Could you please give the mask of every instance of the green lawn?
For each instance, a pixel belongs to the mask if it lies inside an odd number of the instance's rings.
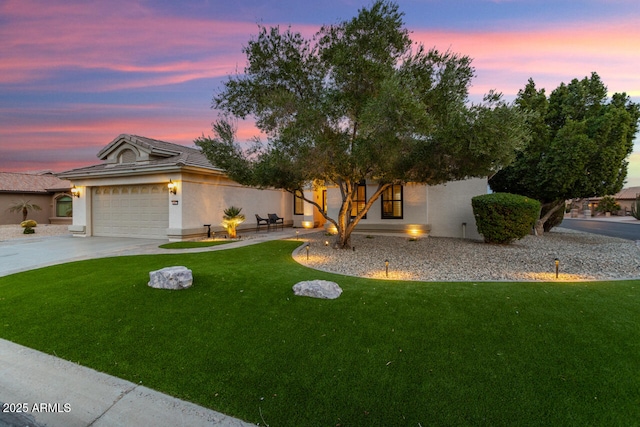
[[[289,255],[299,242],[280,241],[209,253],[123,257],[78,262],[0,278],[0,333],[2,337],[261,425],[280,426],[346,426],[557,425],[568,426],[639,425],[640,413],[640,282],[558,283],[442,283],[379,281],[339,276],[310,270],[295,263]],[[148,271],[171,265],[185,265],[194,271],[194,287],[180,292],[148,288]],[[345,291],[339,299],[328,301],[293,296],[291,288],[297,281],[315,278],[335,280]]]

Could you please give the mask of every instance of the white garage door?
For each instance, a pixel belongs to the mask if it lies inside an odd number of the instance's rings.
[[[165,185],[152,185],[100,187],[93,188],[93,235],[98,236],[125,237],[156,238],[167,238],[169,210],[168,190]]]

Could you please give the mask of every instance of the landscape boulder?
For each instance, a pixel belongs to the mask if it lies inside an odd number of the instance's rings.
[[[335,299],[341,296],[342,290],[337,283],[324,280],[312,280],[310,281],[305,281],[297,283],[293,287],[294,295],[325,299]]]
[[[149,272],[150,280],[147,286],[160,289],[185,289],[191,287],[193,283],[192,271],[183,266],[173,266],[154,271]]]

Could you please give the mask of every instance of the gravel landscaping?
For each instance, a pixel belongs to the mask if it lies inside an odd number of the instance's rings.
[[[353,234],[352,241],[355,251],[334,250],[330,247],[333,237],[320,233],[306,235],[305,239],[310,244],[308,261],[306,250],[301,247],[293,257],[301,264],[324,271],[367,278],[431,281],[566,281],[629,279],[640,279],[640,248],[636,242],[558,228],[542,237],[528,236],[509,245],[490,245],[482,242],[450,238],[424,237],[414,240],[404,237]],[[559,279],[555,278],[555,258],[559,259]],[[389,261],[388,277],[385,269],[385,260]],[[327,240],[330,246],[324,246]]]
[[[35,232],[34,234],[23,234],[24,229],[18,224],[14,224],[12,225],[0,225],[0,241],[12,239],[25,239],[49,236],[68,235],[72,234],[68,230],[69,225],[62,225],[40,224],[34,228]]]

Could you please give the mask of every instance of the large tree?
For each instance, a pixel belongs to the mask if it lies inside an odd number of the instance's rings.
[[[285,189],[293,194],[311,183],[339,187],[343,202],[336,218],[325,216],[338,230],[335,247],[349,248],[351,232],[379,196],[391,185],[412,182],[435,184],[477,176],[487,176],[514,159],[516,148],[526,144],[528,136],[524,114],[492,91],[480,104],[469,103],[468,89],[475,72],[468,57],[424,47],[411,41],[396,4],[377,0],[370,8],[360,10],[356,17],[335,25],[323,26],[313,38],[307,39],[289,29],[259,27],[259,32],[243,49],[248,61],[243,73],[231,76],[213,100],[213,107],[221,113],[213,124],[214,138],[202,136],[195,141],[214,164],[224,169],[232,179],[247,185]],[[235,141],[237,119],[251,119],[267,137],[266,143],[256,139],[252,149],[244,149]],[[358,184],[364,180],[377,183],[377,188],[359,210],[353,209]],[[320,208],[313,199],[304,200]]]
[[[627,173],[627,158],[633,148],[633,140],[638,128],[640,109],[625,93],[616,93],[608,100],[607,89],[596,72],[589,77],[572,80],[568,85],[563,83],[547,97],[544,89],[537,89],[532,78],[518,94],[516,104],[522,109],[535,112],[529,119],[533,137],[527,148],[519,153],[514,163],[500,171],[490,179],[490,186],[495,191],[504,191],[532,197],[542,202],[543,206],[540,217],[536,224],[536,233],[540,235],[551,226],[550,221],[558,210],[564,208],[565,200],[570,199],[602,196],[614,194],[622,189]]]

